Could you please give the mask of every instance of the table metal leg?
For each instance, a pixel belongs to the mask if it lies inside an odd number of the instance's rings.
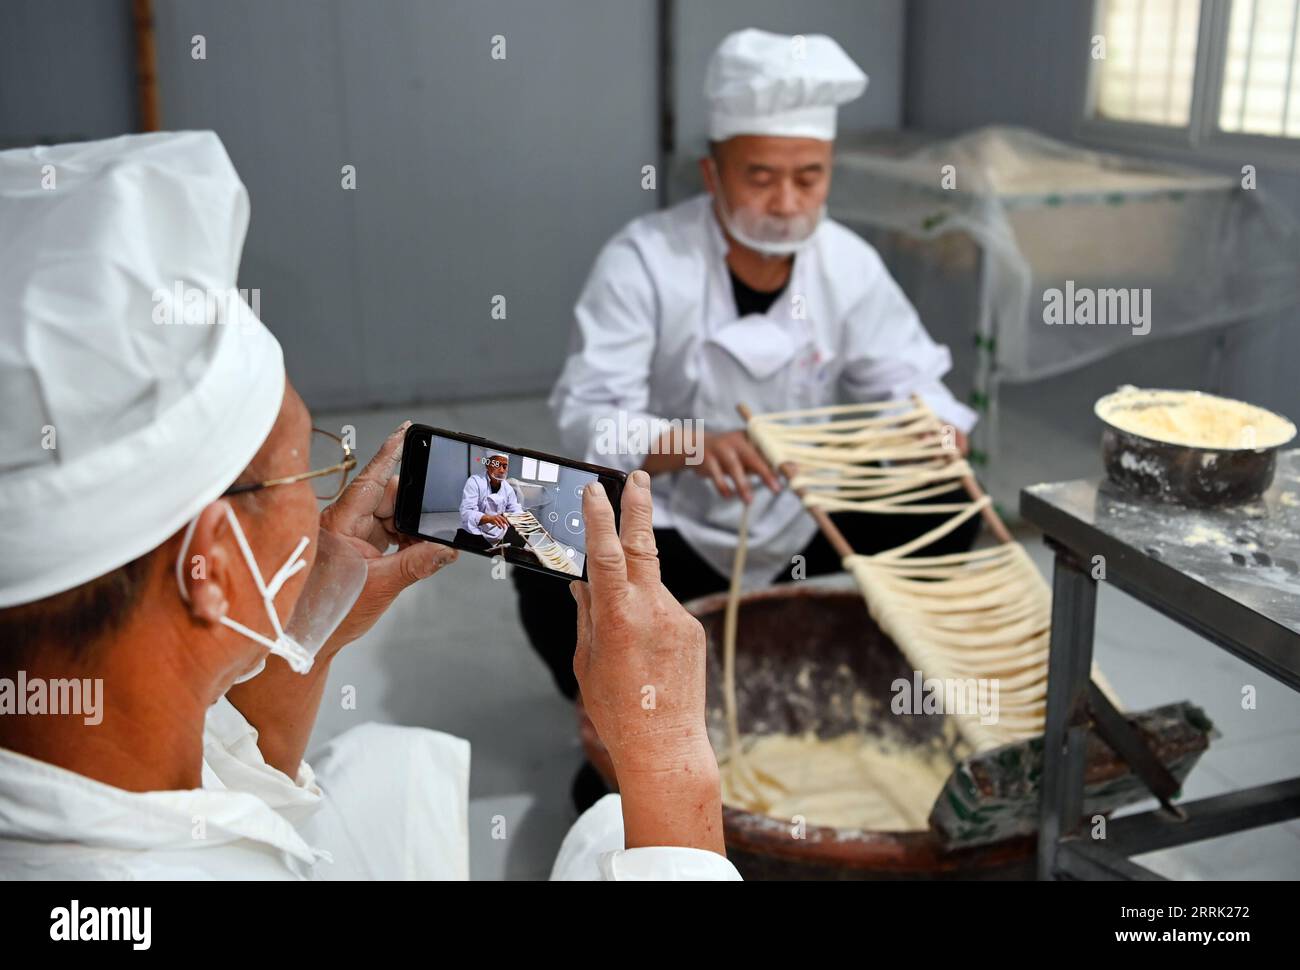
[[[1057,849],[1059,840],[1077,830],[1082,812],[1084,766],[1089,723],[1087,704],[1092,661],[1097,586],[1087,569],[1068,549],[1052,544],[1056,554],[1053,581],[1052,619],[1048,677],[1046,722],[1044,734],[1044,758],[1038,844],[1038,878],[1052,879],[1057,877]]]
[[[1110,701],[1094,683],[1090,683],[1088,706],[1094,729],[1114,752],[1119,755],[1157,798],[1164,809],[1176,818],[1182,818],[1182,811],[1171,802],[1181,788],[1176,778],[1152,750],[1145,739]]]

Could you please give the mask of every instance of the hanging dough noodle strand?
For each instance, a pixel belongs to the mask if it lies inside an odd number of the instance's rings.
[[[1043,733],[1051,611],[1050,590],[1020,543],[1014,542],[975,483],[971,469],[946,436],[952,433],[919,398],[751,415],[744,409],[749,435],[772,466],[780,469],[841,554],[844,567],[853,575],[873,618],[926,680],[970,683],[963,694],[969,701],[975,682],[996,684],[996,714],[987,725],[974,704],[952,715],[961,734],[978,752]],[[949,514],[946,520],[912,540],[870,556],[854,553],[825,514],[830,511],[884,514]],[[912,556],[977,515],[982,514],[1002,543],[994,547],[940,556]],[[965,487],[969,500],[937,503],[923,501]],[[739,592],[734,575],[727,615],[734,610]],[[728,721],[733,752],[738,750],[735,723]],[[734,661],[727,661],[724,677],[734,677]],[[734,707],[734,683],[724,688]],[[1109,689],[1094,669],[1097,684],[1109,694]]]
[[[949,765],[933,752],[919,753],[894,751],[850,734],[830,741],[776,735],[757,738],[752,759],[742,746],[738,722],[735,662],[740,595],[746,557],[750,505],[742,507],[723,628],[723,691],[729,750],[720,765],[725,802],[784,819],[804,818],[815,824],[878,830],[916,830],[925,828],[929,808],[947,776]]]
[[[762,793],[775,787],[784,792],[783,786],[775,779],[762,773],[748,762],[741,747],[735,686],[735,650],[737,635],[740,592],[747,550],[748,526],[750,506],[744,503],[738,527],[738,538],[724,619],[724,672],[723,677],[724,705],[728,736],[728,755],[723,769],[728,784],[736,791],[743,794],[745,801],[766,808],[769,801]]]
[[[744,565],[747,552],[748,524],[750,507],[747,503],[742,506],[741,516],[738,528],[738,538],[724,619],[724,701],[730,757],[737,760],[741,757],[735,687],[735,649],[738,623],[739,601]]]
[[[566,548],[552,537],[536,518],[532,511],[525,510],[520,513],[506,513],[505,518],[525,540],[529,547],[542,563],[554,570],[572,575],[581,575],[581,571],[568,555]]]

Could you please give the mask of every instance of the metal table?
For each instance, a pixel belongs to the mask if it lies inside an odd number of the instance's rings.
[[[1122,493],[1108,481],[1093,479],[1031,486],[1020,492],[1021,515],[1042,531],[1055,554],[1051,642],[1038,863],[1039,878],[1158,879],[1158,875],[1128,859],[1132,856],[1300,817],[1300,777],[1179,805],[1175,814],[1164,808],[1109,821],[1105,842],[1091,840],[1081,826],[1085,739],[1090,728],[1102,731],[1108,718],[1090,681],[1097,588],[1096,565],[1104,563],[1103,579],[1295,690],[1300,690],[1300,449],[1281,453],[1273,486],[1258,502],[1232,509],[1202,511],[1151,502]],[[1119,751],[1140,774],[1147,749]],[[1119,731],[1119,742],[1133,741],[1124,721],[1115,725],[1112,707],[1109,728]]]

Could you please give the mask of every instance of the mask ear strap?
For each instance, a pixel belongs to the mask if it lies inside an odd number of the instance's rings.
[[[293,552],[282,567],[276,573],[269,584],[263,580],[259,566],[239,522],[232,509],[228,507],[227,514],[238,544],[249,568],[264,599],[273,599],[278,593],[288,579],[306,567],[306,561],[300,558],[310,541],[306,536],[301,537]]]
[[[272,641],[232,621],[229,625],[273,649],[284,639],[284,632],[274,606],[274,598],[287,580],[307,566],[306,562],[299,557],[310,541],[306,536],[302,537],[291,555],[273,577],[270,585],[263,580],[259,566],[239,522],[232,509],[227,508],[227,512],[238,544],[260,592],[267,616],[276,635],[276,640]]]
[[[256,559],[246,538],[237,517],[235,516],[232,508],[227,507],[226,516],[232,527],[235,538],[260,594],[265,598],[267,594],[267,587],[261,575]]]
[[[298,557],[310,542],[304,535],[289,558],[272,579],[271,583],[267,586],[263,601],[266,612],[278,641],[282,642],[286,639],[282,625],[274,604],[275,597],[288,579],[306,567],[306,562]]]
[[[730,222],[731,216],[729,207],[725,198],[720,173],[713,157],[710,155],[708,159],[708,163],[713,171],[715,184],[717,189],[716,193],[713,197],[716,204],[720,207],[722,215],[725,221]]]
[[[198,520],[196,516],[187,526],[183,537],[182,544],[175,566],[176,577],[180,596],[183,602],[188,604],[190,600],[184,577],[184,566],[186,558]]]
[[[257,642],[268,649],[273,650],[278,646],[277,641],[272,640],[234,620],[227,616],[221,616],[220,622],[230,628]]]
[[[300,558],[310,541],[307,537],[303,536],[289,558],[272,579],[267,588],[267,595],[272,597],[276,596],[287,580],[307,566],[306,561]]]
[[[246,564],[262,597],[265,609],[276,636],[273,640],[227,616],[221,616],[219,622],[275,653],[281,654],[295,671],[303,674],[311,665],[312,657],[286,637],[274,606],[274,598],[287,580],[307,567],[307,562],[300,557],[310,543],[309,537],[303,536],[286,562],[276,573],[270,584],[264,583],[259,567],[237,517],[231,508],[227,507],[226,514]],[[187,525],[175,566],[175,571],[179,593],[183,602],[190,603],[190,598],[185,584],[184,565],[198,521],[197,517]]]

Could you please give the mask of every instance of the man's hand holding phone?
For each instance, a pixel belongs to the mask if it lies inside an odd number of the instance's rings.
[[[649,476],[639,470],[630,477],[621,501],[621,535],[615,529],[614,512],[599,482],[583,489],[583,512],[586,525],[588,583],[574,582],[569,585],[578,605],[578,638],[573,667],[589,715],[614,764],[622,800],[626,848],[672,845],[724,852],[718,767],[705,728],[705,638],[702,628],[661,583],[653,527]]]

